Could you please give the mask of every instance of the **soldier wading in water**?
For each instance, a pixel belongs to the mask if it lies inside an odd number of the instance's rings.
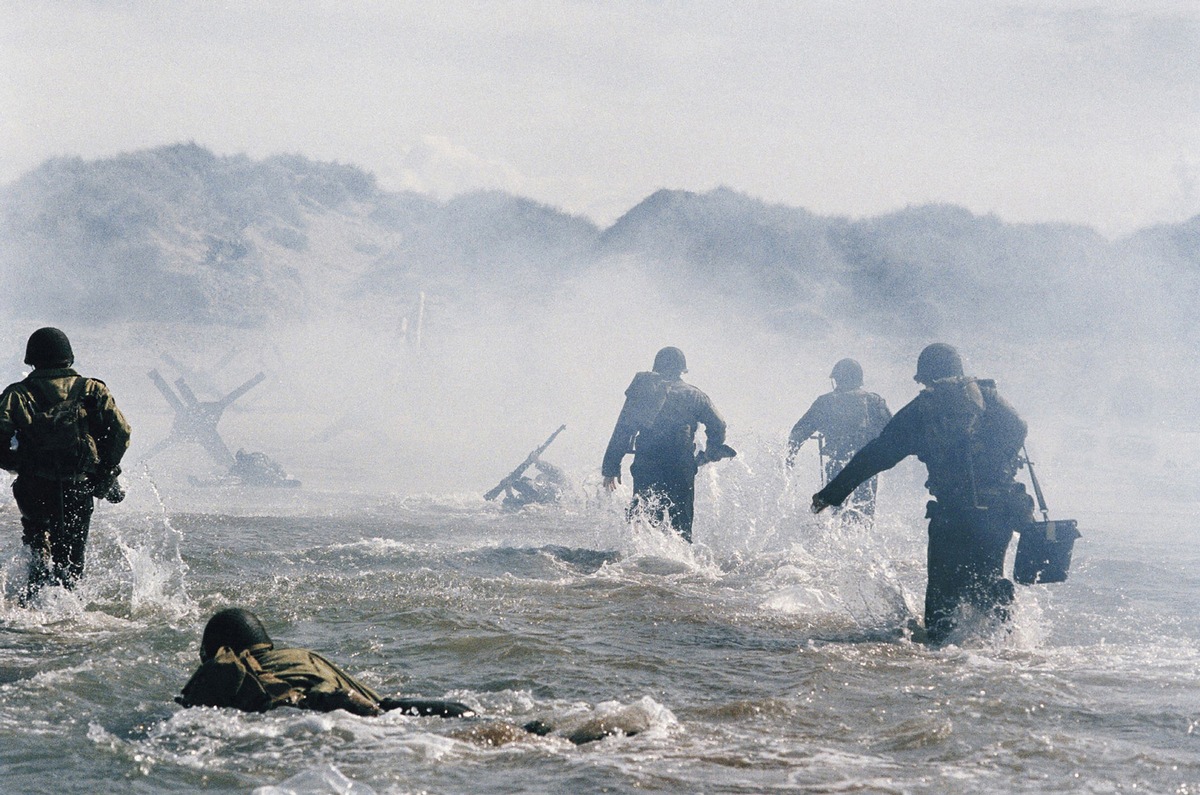
[[[691,543],[694,508],[694,483],[699,464],[731,457],[737,454],[724,444],[726,425],[705,393],[681,379],[687,368],[683,351],[667,346],[656,353],[652,372],[638,372],[626,392],[626,399],[604,455],[601,472],[606,490],[613,491],[620,480],[622,459],[629,452],[635,453],[631,469],[634,493],[629,515],[643,514],[655,525],[667,525]],[[694,438],[700,424],[705,426],[707,445],[698,462]]]
[[[877,437],[892,416],[883,397],[863,389],[863,370],[857,361],[847,358],[836,362],[830,376],[835,386],[834,391],[821,395],[795,425],[790,433],[786,463],[790,468],[800,447],[815,433],[820,434],[820,449],[823,459],[824,483],[831,481],[845,466],[852,456],[868,442]],[[846,507],[854,510],[869,518],[874,516],[877,478],[873,477],[863,482],[852,494]]]
[[[1014,597],[1013,583],[1003,576],[1004,557],[1013,533],[1031,523],[1033,501],[1015,479],[1027,426],[997,391],[994,381],[964,376],[961,357],[953,347],[939,343],[926,347],[919,356],[915,380],[924,385],[921,393],[894,416],[877,438],[864,446],[829,484],[813,496],[812,509],[816,513],[831,505],[840,505],[859,484],[913,454],[928,467],[927,487],[934,500],[927,503],[928,533],[928,577],[924,616],[928,641],[942,643],[953,630],[959,608],[966,605],[1005,621]]]
[[[46,585],[60,585],[72,590],[83,576],[85,550],[96,497],[118,502],[125,497],[118,484],[119,464],[130,442],[130,428],[104,382],[84,377],[72,369],[74,355],[67,334],[50,326],[36,330],[28,340],[24,362],[35,368],[24,380],[9,386],[0,396],[0,467],[18,474],[11,488],[21,515],[24,543],[31,552],[28,583],[20,599],[24,604]]]

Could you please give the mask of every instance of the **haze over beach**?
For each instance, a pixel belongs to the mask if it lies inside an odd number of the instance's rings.
[[[192,140],[222,155],[296,154],[358,166],[376,175],[385,190],[411,189],[446,198],[470,189],[502,189],[587,217],[604,227],[659,187],[705,192],[720,185],[823,215],[873,216],[925,203],[950,203],[1010,221],[1086,224],[1111,237],[1155,224],[1182,221],[1200,212],[1199,11],[1181,2],[1053,2],[938,3],[516,2],[437,4],[346,3],[52,2],[4,5],[0,59],[0,183],[10,182],[52,156],[100,157]]]
[[[105,380],[133,426],[122,504],[98,503],[79,589],[48,588],[34,608],[17,605],[28,559],[4,476],[0,498],[0,792],[102,791],[283,793],[526,792],[1200,792],[1199,624],[1200,325],[1200,8],[1167,2],[781,3],[692,2],[234,3],[49,2],[0,6],[0,387],[22,377],[25,338],[41,325],[67,330],[80,372]],[[784,467],[786,435],[843,357],[854,357],[894,412],[913,397],[916,355],[933,340],[957,345],[971,374],[993,379],[1029,424],[1028,445],[1055,519],[1077,518],[1082,533],[1067,583],[1019,588],[1010,626],[973,625],[939,649],[912,640],[926,582],[925,468],[910,460],[883,474],[873,527],[808,511],[821,474],[815,443]],[[630,479],[607,495],[599,465],[630,378],[668,344],[687,352],[688,375],[722,411],[738,456],[700,469],[693,545],[626,518]],[[233,603],[257,612],[278,642],[326,653],[379,692],[453,699],[481,713],[473,720],[180,708],[171,701],[197,663],[197,639],[208,615]],[[286,470],[288,489],[230,482],[229,461],[184,438],[172,400],[218,401],[245,386],[215,425],[229,449],[264,453]],[[482,496],[560,425],[567,426],[544,455],[569,481],[560,503],[509,511]],[[509,743],[495,726],[533,720],[557,729]],[[618,735],[576,748],[565,737],[583,727],[612,726]]]

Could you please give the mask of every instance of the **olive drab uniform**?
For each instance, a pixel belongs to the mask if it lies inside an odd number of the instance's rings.
[[[789,462],[803,443],[816,433],[821,435],[821,452],[824,457],[824,471],[826,483],[834,479],[859,449],[878,436],[892,416],[883,397],[860,388],[838,389],[820,396],[797,422],[789,435]],[[867,516],[874,515],[878,479],[872,476],[862,483],[850,498],[850,506]]]
[[[602,473],[603,477],[619,477],[623,457],[630,452],[635,456],[630,470],[633,477],[634,497],[630,509],[631,515],[644,514],[657,524],[667,523],[687,541],[691,542],[694,511],[694,481],[698,469],[695,450],[695,436],[701,423],[705,428],[707,445],[710,449],[724,444],[726,425],[705,393],[677,376],[673,377],[656,372],[639,372],[626,391],[626,399],[603,458]]]
[[[38,368],[22,381],[9,386],[0,396],[0,467],[18,473],[12,489],[21,514],[24,543],[32,550],[27,597],[51,582],[73,588],[84,572],[84,554],[97,486],[115,470],[129,445],[130,428],[103,381],[83,377],[70,367]],[[49,430],[49,415],[56,426]]]
[[[279,706],[291,706],[319,711],[346,709],[363,714],[377,714],[380,697],[376,691],[362,684],[320,654],[306,649],[293,648],[275,649],[271,643],[261,643],[237,653],[228,647],[221,647],[211,659],[203,663],[186,684],[177,701],[185,707],[201,706],[230,707],[249,712],[263,712]],[[354,702],[346,698],[347,694],[354,694],[367,702],[356,709]],[[367,704],[376,706],[374,710],[366,709]]]
[[[930,641],[940,642],[953,630],[957,609],[964,604],[1006,620],[1013,597],[1013,583],[1003,577],[1004,556],[1013,533],[1032,521],[1032,500],[1015,478],[1020,465],[1019,454],[1026,435],[1026,424],[998,393],[994,381],[958,376],[935,380],[896,414],[876,439],[866,444],[817,496],[829,504],[840,504],[858,484],[914,454],[928,469],[927,487],[934,500],[927,503],[928,533],[928,581],[925,603],[925,623]]]

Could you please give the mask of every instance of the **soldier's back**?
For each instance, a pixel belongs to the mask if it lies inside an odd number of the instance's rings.
[[[879,395],[858,389],[835,391],[823,396],[825,404],[823,413],[824,427],[820,430],[826,436],[826,443],[833,453],[851,454],[876,437],[890,417],[886,404]]]

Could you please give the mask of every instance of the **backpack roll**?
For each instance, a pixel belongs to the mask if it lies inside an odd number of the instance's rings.
[[[617,429],[623,429],[629,433],[624,452],[634,452],[636,437],[650,428],[658,417],[666,401],[668,393],[668,380],[658,373],[650,371],[637,373],[625,393],[626,399],[618,418]]]

